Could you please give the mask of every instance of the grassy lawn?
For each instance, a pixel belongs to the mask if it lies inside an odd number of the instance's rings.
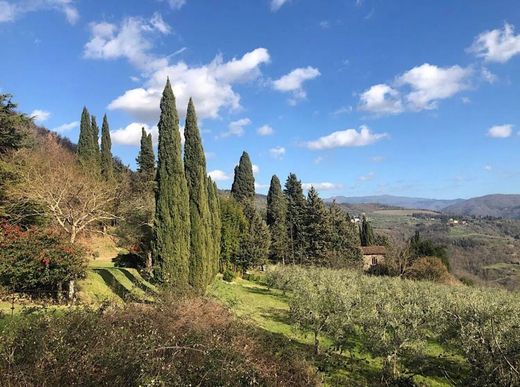
[[[312,357],[312,335],[295,328],[289,321],[289,314],[288,297],[278,290],[268,289],[261,284],[240,279],[230,284],[218,278],[211,287],[210,294],[228,305],[238,317],[248,320],[270,333],[285,336],[291,345],[299,346]],[[353,337],[349,344],[349,348],[341,354],[330,348],[331,341],[325,337],[321,337],[321,354],[313,359],[316,365],[322,374],[326,385],[334,386],[345,385],[367,386],[379,384],[382,359],[373,356],[362,349],[362,344],[359,339]],[[418,375],[414,376],[414,380],[417,384],[427,386],[448,386],[452,385],[444,375],[444,371],[448,372],[452,377],[459,376],[465,368],[464,359],[446,353],[442,347],[435,343],[430,343],[423,354],[407,364],[409,368],[420,371]]]

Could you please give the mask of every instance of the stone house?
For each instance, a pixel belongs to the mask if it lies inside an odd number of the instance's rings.
[[[386,255],[386,250],[385,246],[362,246],[361,249],[363,256],[363,271],[367,271],[373,267],[383,263],[385,259]]]

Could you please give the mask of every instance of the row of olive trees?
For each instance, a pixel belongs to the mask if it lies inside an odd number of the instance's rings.
[[[290,292],[290,316],[296,325],[314,334],[315,351],[319,351],[319,337],[324,334],[332,339],[335,347],[340,350],[346,347],[353,335],[359,335],[368,350],[383,359],[383,376],[388,381],[401,379],[406,371],[404,363],[420,354],[428,342],[438,342],[462,355],[470,366],[469,382],[473,385],[489,385],[512,386],[520,384],[520,308],[520,297],[516,294],[491,289],[481,290],[464,287],[452,287],[392,278],[365,277],[353,271],[291,267],[275,267],[268,272],[267,279],[269,286]]]

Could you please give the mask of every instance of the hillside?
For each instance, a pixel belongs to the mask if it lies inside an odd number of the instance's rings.
[[[378,195],[376,196],[348,197],[342,196],[336,196],[325,200],[331,203],[333,199],[340,204],[367,204],[371,203],[408,209],[421,209],[435,211],[440,211],[447,207],[464,201],[461,199],[446,200],[436,199],[418,198],[387,195]]]
[[[494,194],[470,199],[447,206],[443,211],[449,214],[469,216],[485,217],[483,216],[499,217],[515,219],[520,219],[520,195],[514,195]]]

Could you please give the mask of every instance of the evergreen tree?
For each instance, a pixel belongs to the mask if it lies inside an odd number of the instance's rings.
[[[220,203],[221,234],[220,243],[220,253],[221,267],[224,268],[230,264],[234,265],[236,270],[239,262],[241,242],[242,238],[247,234],[248,223],[243,211],[243,207],[232,197],[228,198],[221,198]]]
[[[190,248],[190,228],[189,193],[181,153],[181,140],[179,130],[179,124],[174,95],[168,78],[164,89],[160,105],[161,114],[158,129],[159,133],[156,202],[154,229],[153,251],[155,270],[158,279],[168,286],[174,286],[181,289],[188,286]]]
[[[232,185],[231,192],[232,196],[239,202],[243,202],[249,199],[254,199],[255,194],[254,179],[252,164],[249,157],[248,153],[244,151],[240,159],[239,164],[235,167],[234,172],[234,180]]]
[[[89,113],[86,107],[84,107],[82,113],[80,124],[80,131],[77,149],[77,153],[81,164],[87,168],[91,169],[98,165],[97,164],[98,145],[94,143],[93,133],[91,125],[91,118]]]
[[[329,213],[323,202],[319,197],[317,192],[312,186],[307,195],[306,228],[307,245],[306,254],[309,263],[325,265],[329,265],[331,253],[332,230]]]
[[[270,234],[269,229],[266,223],[258,213],[254,207],[254,204],[251,200],[244,202],[244,210],[247,221],[246,231],[242,235],[240,243],[240,252],[237,264],[244,273],[250,268],[254,267],[258,267],[266,264],[269,256],[270,240]]]
[[[366,218],[367,217],[363,215],[362,221],[360,226],[360,230],[359,230],[361,246],[370,246],[375,244],[375,238],[373,230],[371,225]]]
[[[267,197],[267,224],[269,227],[271,235],[271,239],[270,258],[272,261],[285,263],[288,251],[287,230],[286,218],[287,214],[287,208],[285,198],[282,191],[280,181],[276,175],[273,175]]]
[[[190,97],[187,112],[184,133],[185,133],[184,162],[186,178],[188,186],[190,199],[190,213],[191,235],[190,263],[189,282],[196,289],[200,291],[204,290],[213,271],[212,258],[213,248],[212,237],[210,228],[211,216],[209,209],[208,189],[207,184],[206,162],[201,139],[197,123],[197,119],[194,104]]]
[[[352,267],[358,266],[361,262],[362,256],[359,248],[360,244],[359,232],[355,224],[351,220],[348,214],[343,211],[334,201],[330,209],[330,216],[332,231],[332,238],[331,242],[332,254],[332,265],[335,267]]]
[[[287,228],[289,257],[291,258],[292,263],[302,263],[304,258],[306,245],[305,228],[305,222],[306,202],[301,183],[297,178],[295,174],[291,173],[288,177],[285,184],[284,194],[286,199],[287,209],[287,216],[286,220]]]
[[[140,144],[140,150],[138,156],[136,160],[138,168],[137,171],[140,179],[147,185],[148,182],[153,182],[155,178],[155,157],[153,147],[152,137],[151,134],[147,134],[143,126],[142,130]]]
[[[107,181],[111,181],[114,179],[113,160],[111,149],[111,140],[109,127],[107,117],[108,116],[104,115],[103,120],[102,127],[101,150],[101,157],[100,155],[101,163],[101,174],[103,178]]]
[[[211,225],[210,229],[211,233],[211,250],[210,256],[212,269],[210,273],[209,283],[218,272],[219,267],[218,267],[220,255],[221,233],[222,224],[221,221],[218,191],[216,183],[212,181],[208,176],[207,180],[209,203],[209,208],[211,216]]]
[[[99,128],[97,124],[96,117],[92,115],[91,118],[91,127],[93,139],[92,141],[93,143],[94,153],[96,154],[95,156],[99,161],[100,159],[99,136]]]

